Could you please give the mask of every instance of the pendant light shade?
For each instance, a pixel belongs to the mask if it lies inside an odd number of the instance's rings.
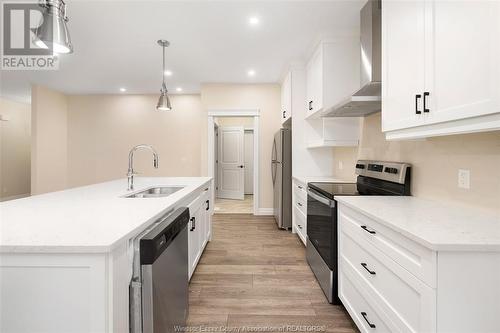
[[[156,108],[159,111],[169,111],[172,109],[170,100],[168,95],[168,91],[166,87],[165,78],[165,48],[169,46],[169,42],[165,40],[158,40],[157,42],[163,49],[163,57],[162,78],[163,78],[162,87],[160,91],[161,92]]]
[[[172,110],[170,101],[165,84],[163,84],[162,87],[161,94],[158,101],[156,108],[159,111],[168,111]]]
[[[66,15],[66,5],[63,0],[46,0],[41,2],[40,6],[44,8],[41,25],[35,31],[34,43],[41,48],[51,48],[55,53],[62,54],[73,53],[73,47],[67,26],[68,18]]]

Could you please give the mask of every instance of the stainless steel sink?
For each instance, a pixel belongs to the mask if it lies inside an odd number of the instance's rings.
[[[125,196],[127,198],[152,198],[165,197],[170,195],[184,188],[186,186],[169,186],[167,187],[153,187]]]

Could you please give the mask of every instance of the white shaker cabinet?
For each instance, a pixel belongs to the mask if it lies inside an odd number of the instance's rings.
[[[322,41],[316,49],[309,60],[306,67],[306,82],[307,86],[306,91],[308,116],[320,115],[327,111],[359,89],[360,85],[360,61],[359,51],[360,47],[359,36],[355,37],[351,37],[339,38],[334,40]]]
[[[383,29],[382,76],[382,107],[383,127],[384,131],[414,126],[423,120],[422,115],[416,113],[416,103],[421,103],[421,99],[424,89],[424,56],[425,32],[424,28],[425,6],[423,1],[414,1],[410,2],[400,1],[384,2],[382,7],[383,13]],[[421,112],[421,104],[418,111]]]
[[[388,139],[417,138],[500,129],[500,73],[498,61],[500,57],[500,1],[384,1],[382,8],[382,127]]]
[[[204,249],[210,237],[211,227],[209,192],[207,189],[188,206],[190,214],[190,220],[188,226],[188,235],[189,279],[192,276],[200,259]]]
[[[323,108],[322,84],[323,52],[323,45],[320,45],[314,53],[311,58],[307,64],[306,73],[306,84],[307,108],[309,115]]]
[[[359,131],[360,117],[322,118],[340,103],[359,89],[360,85],[360,58],[359,53],[360,45],[359,36],[339,38],[332,40],[322,41],[311,56],[306,67],[306,118],[308,122],[306,138],[308,148],[319,148],[341,146],[357,146],[359,142]]]
[[[293,180],[293,186],[292,199],[293,205],[292,210],[292,233],[296,233],[305,246],[307,237],[307,185],[301,182],[296,179]]]
[[[290,70],[285,77],[282,83],[281,90],[281,119],[283,123],[289,119],[292,115],[292,73]]]

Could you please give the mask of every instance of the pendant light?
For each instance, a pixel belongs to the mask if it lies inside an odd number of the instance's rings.
[[[168,41],[164,40],[158,40],[157,42],[163,49],[163,58],[162,79],[163,77],[162,87],[160,91],[161,93],[156,108],[159,111],[168,111],[172,110],[170,100],[168,95],[168,91],[166,87],[165,78],[165,48],[169,46],[170,44]]]
[[[67,26],[68,18],[66,14],[66,3],[62,0],[42,0],[39,5],[43,8],[42,21],[35,31],[34,43],[41,48],[51,48],[54,53],[62,54],[73,53],[73,47]]]

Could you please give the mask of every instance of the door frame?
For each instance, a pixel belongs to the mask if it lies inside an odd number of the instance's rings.
[[[252,128],[246,127],[244,127],[244,145],[246,144],[245,135],[247,133],[251,133],[252,135],[252,141],[254,141],[254,130],[252,126]],[[255,168],[255,158],[253,155],[253,148],[252,150],[252,169]],[[253,183],[253,171],[252,174],[252,195],[254,194]],[[246,150],[244,150],[244,164],[245,162],[245,154]],[[244,192],[246,192],[246,186],[244,186]],[[244,178],[246,174],[246,169],[245,171],[245,173]],[[247,195],[246,193],[245,195]]]
[[[209,177],[212,177],[212,188],[216,189],[214,181],[216,171],[214,167],[215,158],[214,155],[214,146],[215,142],[214,131],[215,117],[253,117],[254,147],[253,146],[254,156],[253,185],[254,186],[253,203],[253,215],[262,215],[259,210],[260,189],[259,182],[260,156],[259,158],[259,122],[260,110],[256,108],[257,109],[208,109],[208,136],[207,140],[208,154],[207,159],[208,173]],[[215,191],[212,191],[212,202],[215,202]]]

